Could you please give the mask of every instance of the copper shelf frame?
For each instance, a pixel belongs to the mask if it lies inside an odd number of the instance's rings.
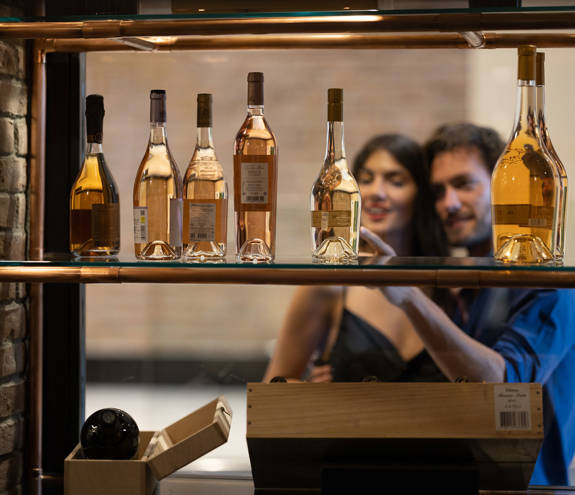
[[[43,42],[43,47],[46,52],[125,52],[129,51],[150,52],[160,52],[206,50],[243,50],[266,49],[470,49],[478,48],[469,44],[464,33],[418,34],[338,34],[311,35],[209,36],[180,37],[154,43],[137,37],[138,40],[146,41],[148,45],[136,43],[123,39],[48,39]],[[563,33],[475,33],[483,40],[479,48],[488,49],[505,48],[515,48],[523,44],[534,44],[541,48],[575,47],[575,34]]]
[[[279,268],[271,266],[247,267],[144,267],[130,266],[126,267],[52,266],[10,266],[0,267],[0,281],[14,281],[36,283],[160,283],[183,284],[251,284],[274,285],[326,285],[387,286],[466,287],[470,288],[491,287],[530,287],[553,288],[575,288],[575,271],[548,270],[496,269],[434,269],[422,268],[409,269],[393,268],[357,268],[351,269],[339,268]]]

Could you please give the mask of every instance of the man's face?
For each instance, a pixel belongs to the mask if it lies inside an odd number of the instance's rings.
[[[478,150],[474,148],[457,148],[451,151],[441,152],[435,157],[431,165],[431,177],[432,187],[435,194],[435,204],[437,212],[442,222],[450,244],[456,246],[471,246],[487,240],[491,235],[491,208],[490,191],[491,175],[483,161]]]

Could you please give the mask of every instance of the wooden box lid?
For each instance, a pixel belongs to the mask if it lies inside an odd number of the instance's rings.
[[[221,445],[227,442],[231,425],[232,411],[224,397],[220,396],[204,406],[154,434],[142,458],[148,465],[154,477],[158,480],[162,479]]]

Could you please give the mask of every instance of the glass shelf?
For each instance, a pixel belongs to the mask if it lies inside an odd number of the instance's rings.
[[[518,265],[500,265],[490,258],[361,257],[357,265],[313,264],[310,259],[296,258],[279,258],[276,262],[269,264],[236,263],[232,256],[220,263],[198,263],[179,261],[149,262],[127,258],[95,261],[72,259],[57,259],[41,261],[0,261],[0,281],[95,283],[139,283],[254,284],[290,285],[401,285],[471,287],[503,286],[510,287],[575,287],[575,259],[567,261],[564,266]]]
[[[210,11],[210,4],[206,1],[206,8],[200,12],[178,13],[160,13],[118,14],[105,13],[97,15],[43,16],[31,17],[0,17],[0,22],[5,23],[30,22],[77,22],[103,20],[128,20],[132,21],[167,20],[199,20],[222,19],[249,19],[282,18],[292,19],[303,18],[315,18],[320,21],[326,17],[352,18],[359,16],[378,16],[401,15],[450,14],[511,13],[509,14],[539,13],[575,12],[575,2],[571,5],[553,5],[551,1],[529,2],[530,6],[514,7],[469,8],[463,6],[469,3],[465,1],[453,2],[454,8],[444,8],[445,2],[430,2],[428,8],[409,8],[408,2],[397,2],[398,8],[361,10],[345,9],[322,11],[316,10],[294,11],[290,10],[272,11],[241,11],[237,9],[233,11]]]

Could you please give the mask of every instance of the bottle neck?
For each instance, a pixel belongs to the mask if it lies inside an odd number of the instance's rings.
[[[544,85],[537,85],[536,88],[537,110],[537,119],[541,134],[545,141],[549,140],[548,139],[548,132],[546,124],[545,107],[545,89]]]
[[[328,121],[327,128],[326,149],[325,162],[325,166],[336,164],[338,165],[342,164],[346,167],[345,160],[344,133],[344,123],[340,121]]]
[[[87,146],[86,154],[91,155],[97,154],[101,154],[103,153],[102,144],[101,142],[92,142],[88,141]]]
[[[214,147],[212,135],[212,127],[197,127],[197,139],[196,146],[200,148],[209,148],[213,149]]]
[[[248,116],[262,116],[263,118],[264,112],[264,105],[248,105]]]
[[[539,128],[537,124],[537,96],[535,80],[518,80],[517,93],[517,103],[514,126],[514,136],[518,133],[526,133],[536,138],[540,138]]]
[[[150,122],[150,144],[155,145],[167,145],[167,140],[166,123],[164,122]]]
[[[212,127],[197,127],[197,138],[196,145],[192,159],[193,160],[212,160],[217,161],[212,136]]]

